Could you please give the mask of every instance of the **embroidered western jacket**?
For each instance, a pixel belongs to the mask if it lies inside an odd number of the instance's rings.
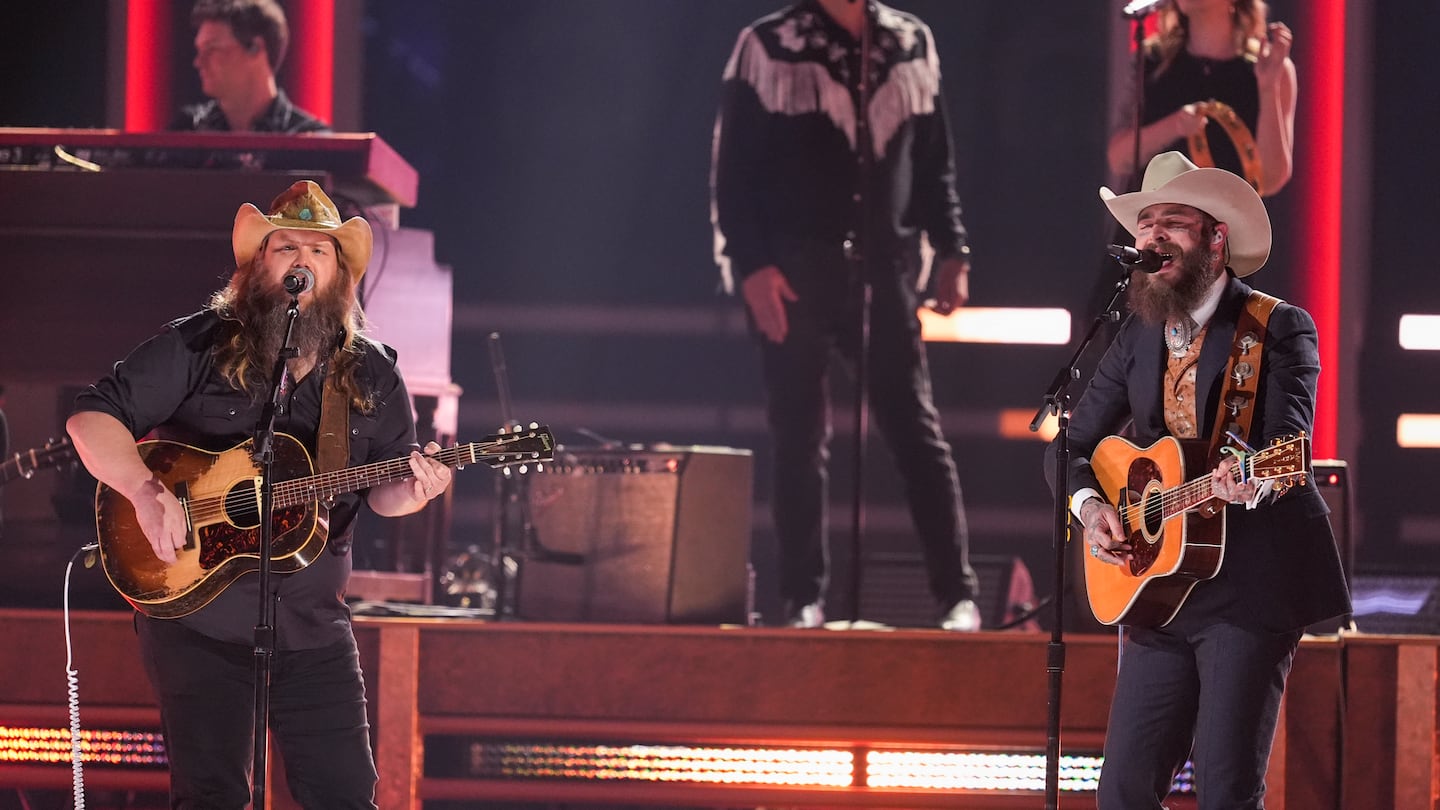
[[[725,287],[776,261],[777,244],[789,240],[843,243],[846,239],[871,242],[862,246],[872,268],[904,266],[894,257],[918,253],[920,233],[924,231],[940,259],[965,251],[966,232],[962,222],[949,129],[941,95],[940,65],[929,28],[917,18],[876,3],[872,26],[869,105],[859,115],[861,42],[829,17],[815,0],[806,0],[786,10],[761,19],[742,31],[724,72],[721,104],[715,131],[712,176],[712,218],[716,233],[716,253]],[[862,188],[862,160],[869,160],[868,181]],[[860,221],[862,206],[870,227]]]

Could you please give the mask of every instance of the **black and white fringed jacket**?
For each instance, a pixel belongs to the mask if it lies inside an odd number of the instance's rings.
[[[915,17],[876,3],[872,24],[870,101],[863,117],[857,115],[861,42],[827,15],[816,0],[806,0],[789,9],[761,19],[742,31],[725,70],[721,106],[716,125],[712,179],[712,216],[716,229],[716,252],[726,287],[776,261],[777,247],[787,241],[839,243],[863,234],[856,194],[863,191],[874,243],[866,248],[872,263],[917,250],[922,230],[941,258],[963,251],[966,236],[954,183],[954,161],[942,97],[939,61],[929,27]],[[860,158],[867,153],[873,160],[866,189],[860,189]]]

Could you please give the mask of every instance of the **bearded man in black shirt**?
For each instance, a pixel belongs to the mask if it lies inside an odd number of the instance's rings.
[[[335,497],[327,502],[328,538],[301,569],[271,578],[275,608],[270,720],[294,797],[306,807],[373,808],[377,777],[369,742],[364,687],[344,593],[351,569],[349,542],[362,500],[376,513],[392,517],[417,512],[450,486],[450,468],[418,452],[411,402],[391,349],[366,338],[356,290],[372,252],[371,227],[358,216],[344,222],[318,184],[301,180],[273,201],[267,215],[248,203],[237,212],[232,239],[237,271],[204,311],[169,323],[80,395],[67,427],[86,469],[132,507],[141,551],[151,569],[177,571],[177,550],[192,549],[198,516],[167,487],[137,452],[136,438],[148,436],[209,452],[224,452],[251,438],[268,397],[291,300],[283,280],[293,273],[313,279],[299,297],[299,312],[292,343],[299,355],[289,360],[275,413],[275,431],[294,437],[313,458],[335,457],[338,469],[408,457],[408,477]],[[142,611],[135,618],[144,662],[160,704],[174,807],[241,808],[250,803],[249,766],[253,758],[255,625],[261,596],[257,577],[241,575],[208,601],[154,617],[158,606],[126,596]]]

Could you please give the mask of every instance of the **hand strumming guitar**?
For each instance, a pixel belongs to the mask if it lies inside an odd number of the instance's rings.
[[[1081,506],[1080,517],[1083,528],[1083,538],[1092,556],[1105,563],[1118,564],[1131,558],[1131,547],[1126,541],[1127,537],[1116,509],[1101,498],[1092,496]]]

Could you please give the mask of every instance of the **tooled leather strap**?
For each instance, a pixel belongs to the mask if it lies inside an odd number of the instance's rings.
[[[1229,137],[1241,161],[1242,176],[1263,197],[1262,165],[1255,139],[1250,129],[1231,106],[1214,99],[1196,104],[1197,112],[1220,126]],[[1191,159],[1198,167],[1214,167],[1215,163],[1209,148],[1206,126],[1202,126],[1186,138]]]
[[[1210,460],[1218,464],[1220,448],[1234,442],[1226,433],[1233,433],[1246,443],[1253,444],[1250,434],[1262,364],[1264,343],[1270,315],[1282,300],[1258,291],[1252,291],[1239,318],[1215,422],[1215,428],[1210,447]]]

